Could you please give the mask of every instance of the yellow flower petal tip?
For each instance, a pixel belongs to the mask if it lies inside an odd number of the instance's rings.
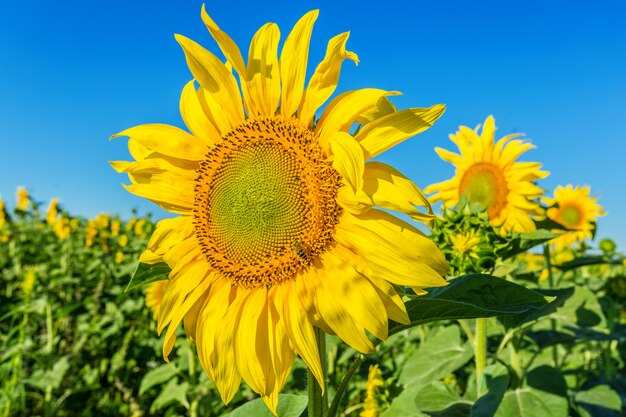
[[[186,83],[180,99],[181,114],[188,131],[167,125],[149,124],[130,128],[111,137],[128,136],[133,162],[111,161],[111,167],[128,175],[131,185],[123,185],[129,192],[148,199],[178,216],[159,222],[140,260],[150,263],[166,262],[172,270],[155,314],[159,333],[165,331],[163,354],[165,361],[173,348],[177,329],[182,321],[186,334],[194,340],[201,364],[227,404],[243,379],[275,413],[278,395],[298,354],[321,383],[323,375],[314,327],[328,330],[364,354],[375,351],[370,336],[386,339],[389,319],[408,323],[408,315],[394,284],[418,287],[445,285],[446,262],[440,251],[417,228],[384,210],[408,215],[421,223],[432,220],[432,209],[423,192],[412,181],[391,166],[368,159],[429,128],[445,109],[443,105],[397,111],[387,98],[400,93],[366,88],[338,95],[323,107],[335,90],[343,60],[359,61],[356,54],[346,50],[347,32],[330,39],[325,56],[306,84],[309,38],[319,11],[312,10],[296,23],[279,55],[277,25],[265,25],[254,35],[247,64],[233,40],[209,17],[203,4],[200,15],[224,55],[222,59],[182,35],[174,35],[183,48],[194,82]],[[363,125],[357,135],[350,133],[355,122]]]

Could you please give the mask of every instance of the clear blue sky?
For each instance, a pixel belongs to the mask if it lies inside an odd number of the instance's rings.
[[[310,69],[322,58],[329,37],[350,29],[349,49],[359,54],[361,65],[344,64],[339,91],[370,86],[404,92],[394,102],[401,108],[445,103],[448,110],[432,129],[385,154],[383,160],[399,167],[421,187],[453,176],[452,166],[439,160],[433,150],[434,146],[451,147],[448,137],[460,124],[474,126],[493,113],[501,135],[518,131],[526,133],[537,147],[522,159],[542,162],[551,175],[540,184],[550,191],[558,184],[589,184],[609,214],[600,220],[599,237],[611,236],[626,250],[625,134],[626,104],[626,2],[549,1],[491,2],[409,1],[405,2],[275,1],[256,2],[208,1],[207,10],[245,51],[255,30],[268,20],[278,22],[284,38],[298,18],[313,7],[321,9],[311,42]],[[105,1],[23,2],[1,0],[0,11],[0,195],[12,205],[16,186],[23,185],[42,202],[56,196],[73,213],[92,216],[102,211],[128,215],[133,207],[163,216],[159,208],[126,192],[119,184],[126,179],[109,168],[108,160],[128,159],[125,140],[108,141],[109,136],[135,124],[161,122],[183,126],[178,112],[179,92],[191,77],[173,33],[183,34],[219,53],[199,17],[202,1]]]

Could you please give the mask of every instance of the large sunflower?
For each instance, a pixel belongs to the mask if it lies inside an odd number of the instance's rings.
[[[570,184],[564,187],[562,186],[557,186],[553,193],[553,197],[544,197],[543,202],[549,207],[546,211],[546,216],[558,223],[571,230],[550,241],[558,250],[571,248],[582,243],[587,239],[592,239],[596,226],[596,221],[599,216],[605,215],[603,208],[597,202],[598,199],[590,196],[590,188],[587,186],[574,186]]]
[[[350,91],[334,97],[315,122],[316,111],[334,93],[343,59],[359,62],[355,53],[345,50],[348,32],[330,39],[325,57],[304,89],[310,35],[319,11],[308,12],[296,24],[286,40],[278,59],[279,28],[273,22],[262,26],[251,41],[247,66],[235,42],[202,10],[201,17],[226,58],[226,64],[192,40],[176,34],[194,78],[183,90],[180,104],[182,117],[191,133],[172,126],[157,124],[139,125],[113,136],[129,136],[129,149],[136,162],[112,162],[117,172],[127,172],[132,184],[125,188],[180,216],[159,222],[140,261],[146,263],[166,262],[172,269],[158,316],[158,331],[167,329],[162,353],[166,359],[173,347],[177,328],[182,320],[188,336],[195,341],[199,359],[226,403],[234,396],[243,378],[275,411],[278,394],[298,353],[323,387],[324,383],[314,326],[336,335],[360,352],[372,352],[375,347],[365,331],[380,339],[387,338],[388,318],[405,324],[409,317],[392,284],[416,287],[444,285],[447,265],[439,249],[415,227],[374,206],[404,212],[419,222],[432,219],[432,212],[425,196],[414,184],[395,169],[381,162],[365,162],[396,144],[430,127],[445,109],[443,105],[397,111],[385,97],[395,93],[372,88]],[[349,132],[355,122],[363,125],[356,135]],[[232,76],[231,67],[238,73],[240,83]]]
[[[431,202],[442,201],[445,206],[451,207],[457,204],[462,196],[473,202],[479,203],[487,209],[491,223],[502,227],[502,232],[515,231],[533,231],[535,227],[530,215],[539,214],[539,203],[535,200],[543,194],[542,189],[533,183],[537,180],[546,177],[548,172],[540,171],[542,164],[533,162],[517,162],[517,158],[523,153],[533,148],[532,144],[518,138],[521,134],[510,134],[495,142],[495,121],[493,116],[488,116],[479,135],[478,128],[473,130],[465,126],[460,126],[456,135],[450,135],[450,139],[459,147],[460,155],[441,148],[435,148],[438,155],[445,161],[452,163],[456,168],[455,176],[449,180],[429,186],[424,190],[428,193],[435,193],[431,198]]]

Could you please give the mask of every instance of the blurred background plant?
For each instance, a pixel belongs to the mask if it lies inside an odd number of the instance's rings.
[[[334,336],[327,337],[329,394],[333,395],[347,372],[355,372],[339,405],[340,415],[356,417],[431,416],[621,416],[626,402],[626,309],[626,266],[614,243],[606,239],[591,247],[588,240],[566,248],[546,247],[542,253],[536,250],[553,235],[548,230],[502,235],[480,207],[463,201],[453,208],[446,209],[433,225],[432,237],[451,263],[451,277],[467,274],[514,282],[541,293],[551,302],[537,310],[488,319],[443,320],[402,331],[390,330],[391,337],[372,355],[363,357]],[[124,219],[103,213],[90,220],[73,216],[56,200],[45,208],[23,190],[12,212],[0,201],[0,416],[236,416],[271,415],[245,384],[228,406],[224,406],[215,388],[200,369],[191,342],[180,332],[170,364],[163,361],[152,308],[158,308],[160,283],[156,282],[146,300],[146,286],[125,291],[154,226],[150,217]],[[305,413],[307,385],[305,365],[298,359],[281,395],[279,415],[298,416]],[[477,320],[485,320],[484,361],[477,364],[478,341]],[[557,230],[554,223],[537,223],[541,229]],[[492,305],[500,303],[496,294]]]

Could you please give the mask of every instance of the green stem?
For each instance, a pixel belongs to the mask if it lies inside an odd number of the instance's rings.
[[[336,417],[338,410],[340,404],[344,393],[348,385],[351,378],[358,369],[364,360],[364,355],[358,354],[344,375],[338,387],[330,407],[328,413],[327,417]]]
[[[551,258],[550,249],[549,245],[544,245],[544,256],[546,261],[546,265],[548,269],[548,280],[550,288],[554,288],[555,286],[552,270]],[[558,349],[555,344],[552,348],[553,365],[556,369],[558,366]],[[557,330],[556,320],[550,319],[550,323],[551,329],[555,334]]]
[[[514,342],[509,344],[510,356],[511,367],[517,376],[518,380],[522,378],[522,370],[519,356],[517,348],[517,344]]]
[[[459,319],[458,321],[462,329],[465,333],[473,348],[475,349],[476,344],[476,340],[474,335],[466,319]]]
[[[313,373],[307,369],[308,393],[309,400],[308,405],[308,417],[327,417],[328,407],[328,398],[327,391],[322,395],[322,388],[318,383]],[[318,328],[315,328],[316,336],[321,363],[324,381],[326,384],[328,366],[327,361],[325,337],[325,333]]]
[[[486,363],[487,349],[486,318],[476,318],[476,327],[475,360],[477,384],[477,392],[480,393],[481,391],[482,379],[482,375],[484,371]]]
[[[192,386],[196,386],[196,366],[194,350],[192,346],[191,342],[189,342],[187,352],[188,361],[188,365],[189,381]],[[197,417],[197,411],[199,400],[197,397],[197,393],[195,393],[189,408],[189,417]]]

